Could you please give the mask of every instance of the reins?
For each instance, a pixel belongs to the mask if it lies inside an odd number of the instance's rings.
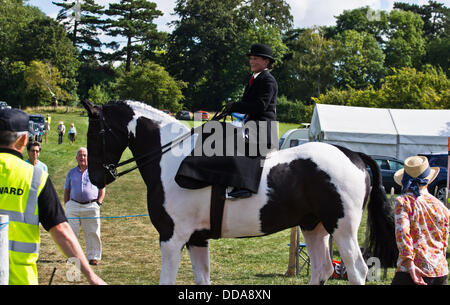
[[[106,158],[106,132],[110,132],[114,137],[118,138],[117,136],[108,125],[103,115],[103,111],[101,109],[99,112],[101,129],[100,134],[102,137],[102,146],[103,160],[102,165],[111,175],[115,179],[128,173],[140,167],[136,165],[131,168],[118,173],[117,168],[128,164],[132,162],[136,162],[145,158],[150,157],[150,159],[146,161],[139,166],[144,167],[154,160],[159,158],[163,155],[168,152],[173,148],[189,137],[193,135],[200,126],[194,127],[188,132],[163,145],[160,149],[151,151],[137,157],[133,157],[127,160],[121,162],[116,165],[111,163],[107,165]],[[211,120],[216,120],[218,121],[226,118],[227,114],[223,106],[220,111],[216,112]]]

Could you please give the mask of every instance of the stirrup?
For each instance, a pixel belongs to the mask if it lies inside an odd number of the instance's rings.
[[[246,189],[235,188],[230,192],[226,192],[225,197],[227,199],[233,200],[237,199],[241,199],[248,198],[252,196],[252,192]]]

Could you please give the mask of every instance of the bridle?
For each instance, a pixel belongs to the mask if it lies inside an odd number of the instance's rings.
[[[117,168],[128,164],[132,162],[136,162],[145,158],[150,158],[139,166],[143,167],[155,160],[161,158],[166,153],[194,134],[201,126],[194,127],[188,132],[183,134],[171,141],[158,148],[142,155],[128,159],[117,164],[109,163],[106,157],[106,141],[107,133],[111,134],[119,143],[119,138],[109,126],[103,114],[102,108],[99,108],[99,112],[98,112],[100,124],[100,135],[102,139],[102,167],[115,179],[128,173],[140,167],[137,165],[121,172],[117,172]],[[220,111],[215,114],[211,120],[218,120],[225,119],[227,115],[223,107]]]

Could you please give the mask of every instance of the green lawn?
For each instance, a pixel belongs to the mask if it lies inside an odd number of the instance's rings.
[[[290,229],[275,234],[257,238],[212,240],[210,244],[211,254],[211,284],[274,284],[278,285],[307,284],[309,279],[305,272],[295,277],[285,277],[288,265]],[[159,283],[160,263],[159,238],[148,217],[102,219],[103,260],[94,270],[110,284],[155,284]],[[62,202],[65,176],[70,169],[76,165],[75,155],[78,148],[86,145],[86,135],[88,124],[88,117],[80,115],[82,109],[77,109],[65,114],[63,108],[55,112],[49,108],[39,112],[45,115],[50,112],[52,118],[51,129],[47,144],[44,143],[40,159],[48,165],[50,176]],[[146,201],[146,188],[137,170],[122,177],[107,187],[105,200],[101,210],[102,216],[117,216],[147,214]],[[72,284],[66,280],[66,273],[69,269],[62,254],[52,241],[48,233],[41,229],[42,235],[41,253],[38,265],[40,284],[47,285],[55,267],[56,269],[52,284]],[[70,146],[66,136],[62,145],[57,144],[56,128],[59,121],[64,121],[67,128],[72,122],[76,126],[78,134],[75,144]],[[193,275],[188,253],[184,249],[177,280],[178,284],[194,284]],[[389,284],[393,275],[393,269],[389,269],[387,280],[368,284]],[[297,126],[297,124],[280,124],[280,134],[289,129]],[[365,216],[360,229],[360,245],[364,242]],[[343,280],[329,280],[327,284],[339,285],[348,283]],[[126,150],[123,159],[131,157],[130,151]],[[341,260],[335,250],[334,259]],[[83,277],[79,284],[87,284]],[[79,239],[84,249],[84,239]]]

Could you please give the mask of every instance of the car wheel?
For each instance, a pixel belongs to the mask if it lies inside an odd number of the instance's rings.
[[[434,195],[435,195],[436,199],[437,198],[441,201],[445,203],[446,195],[446,185],[442,184],[440,184],[437,189],[437,190]]]

